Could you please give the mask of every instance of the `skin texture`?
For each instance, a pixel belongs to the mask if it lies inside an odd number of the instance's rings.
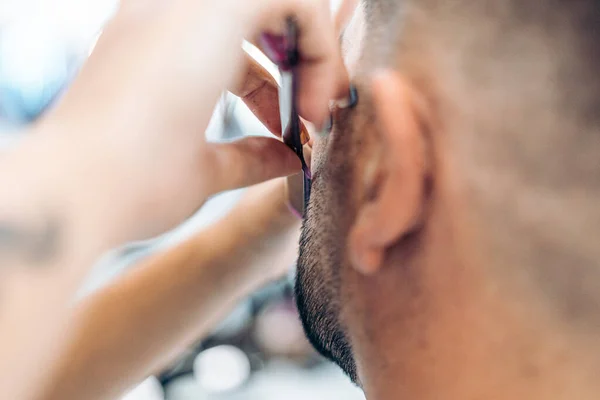
[[[231,143],[208,143],[203,135],[222,90],[238,91],[271,129],[275,129],[276,104],[275,89],[251,71],[240,45],[244,37],[251,40],[263,32],[280,35],[284,18],[295,14],[300,27],[299,48],[302,60],[299,70],[306,83],[299,92],[299,111],[305,117],[319,125],[326,118],[329,101],[348,89],[327,0],[262,0],[241,3],[236,0],[214,2],[181,0],[167,2],[127,0],[106,28],[90,57],[58,104],[30,129],[30,135],[0,157],[0,280],[0,333],[0,384],[7,399],[36,399],[63,342],[61,332],[71,313],[72,296],[94,260],[105,251],[124,242],[148,238],[171,229],[198,209],[209,197],[221,191],[244,187],[298,172],[299,160],[282,142],[274,138],[254,137]]]
[[[332,133],[313,140],[313,193],[302,235],[296,288],[298,305],[308,338],[322,354],[336,362],[374,400],[406,398],[431,399],[596,399],[600,395],[597,327],[598,303],[598,224],[598,161],[587,154],[598,151],[597,120],[583,111],[593,103],[598,80],[589,74],[589,55],[580,52],[585,42],[573,21],[583,22],[578,4],[571,12],[528,14],[531,10],[497,2],[483,13],[474,2],[454,2],[452,8],[434,0],[417,2],[371,1],[359,6],[342,42],[351,80],[358,88],[359,104],[351,110],[335,110]],[[498,31],[513,40],[497,40]]]

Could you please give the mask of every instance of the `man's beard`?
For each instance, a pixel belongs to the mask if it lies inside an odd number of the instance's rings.
[[[315,241],[310,226],[309,219],[305,219],[302,229],[295,287],[296,303],[305,333],[309,341],[319,353],[339,366],[350,378],[353,382],[357,383],[357,373],[350,343],[339,319],[340,312],[339,295],[339,279],[333,275],[339,266],[328,264],[336,260],[335,253],[325,259],[321,258],[315,246],[322,244]]]

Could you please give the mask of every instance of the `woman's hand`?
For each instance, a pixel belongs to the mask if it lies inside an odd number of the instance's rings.
[[[279,116],[268,104],[276,104],[272,83],[245,91],[257,74],[248,74],[248,64],[241,49],[242,38],[252,39],[262,32],[280,33],[286,17],[295,15],[300,27],[301,76],[300,109],[303,116],[319,125],[326,118],[329,99],[343,96],[347,85],[326,0],[123,0],[121,10],[108,27],[86,65],[56,108],[33,128],[34,134],[0,160],[0,177],[4,190],[0,204],[5,240],[0,257],[4,265],[12,266],[2,288],[5,307],[0,322],[7,346],[0,346],[3,392],[7,398],[37,398],[57,353],[61,327],[74,291],[89,264],[101,251],[120,242],[152,236],[175,225],[199,207],[207,197],[219,191],[249,185],[299,171],[300,163],[289,149],[275,138],[248,138],[236,143],[210,144],[203,135],[221,92],[229,87],[243,96],[248,104],[257,101],[255,112],[273,131]],[[265,254],[284,248],[275,240],[287,223],[293,224],[285,210],[275,215],[261,205],[269,224],[247,209],[233,213],[239,216],[235,240],[228,240],[228,225],[214,226],[222,232],[221,249],[231,244],[238,254],[250,252],[263,242],[255,238],[273,238]],[[197,299],[204,305],[195,310],[206,325],[240,288],[235,279],[226,292],[213,284],[221,279],[222,270],[212,268],[209,275],[198,274],[199,281],[187,281],[180,284],[201,283],[220,290],[217,297]],[[243,284],[270,275],[268,271],[240,270]],[[169,308],[161,292],[155,291],[152,298],[166,310],[163,316],[182,316]],[[165,352],[187,342],[185,334],[162,345]],[[206,264],[218,263],[209,245],[203,249]],[[140,331],[154,333],[159,343],[165,342],[159,329],[146,331],[142,323]],[[133,295],[127,305],[149,310]],[[150,282],[157,286],[167,283],[149,272]],[[224,252],[221,262],[244,260]],[[286,204],[279,186],[275,200],[279,206]],[[202,291],[193,284],[192,299]],[[109,297],[109,307],[115,299],[120,307],[120,297]],[[205,231],[207,239],[214,239],[213,231]],[[127,313],[119,315],[129,321],[132,317]],[[180,298],[182,304],[189,305],[188,298]],[[92,312],[92,322],[101,322]],[[280,217],[289,221],[279,226]],[[147,289],[145,280],[138,288]],[[184,258],[182,264],[193,269]],[[245,232],[251,237],[236,236]],[[43,325],[44,336],[38,336]]]
[[[229,88],[242,96],[248,105],[257,102],[253,111],[276,133],[280,123],[273,78],[261,77],[241,49],[242,38],[254,38],[262,32],[280,33],[287,15],[295,15],[300,28],[301,77],[303,83],[299,93],[299,104],[302,115],[314,121],[324,120],[328,110],[328,101],[346,90],[335,32],[327,0],[267,0],[245,1],[223,0],[218,2],[197,0],[155,1],[128,0],[105,31],[87,64],[55,110],[41,124],[41,130],[58,132],[67,152],[77,152],[73,157],[79,176],[72,178],[74,191],[93,190],[95,196],[85,196],[89,200],[75,208],[94,226],[106,226],[113,243],[150,236],[170,228],[191,214],[210,196],[220,191],[246,186],[299,171],[300,165],[294,154],[278,140],[266,138],[247,138],[234,143],[216,144],[207,142],[203,134],[222,90]],[[268,82],[264,86],[252,87],[257,82]]]

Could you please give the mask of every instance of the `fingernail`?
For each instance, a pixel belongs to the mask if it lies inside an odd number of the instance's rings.
[[[333,103],[338,108],[343,109],[348,108],[352,108],[356,105],[358,101],[358,97],[357,90],[355,86],[351,84],[350,86],[349,93],[348,97],[345,99],[339,100]]]

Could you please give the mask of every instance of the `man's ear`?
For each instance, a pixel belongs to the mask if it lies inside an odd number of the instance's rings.
[[[362,180],[363,200],[359,206],[357,216],[350,231],[348,247],[352,264],[355,269],[364,274],[376,273],[382,266],[386,250],[397,242],[400,238],[414,230],[422,217],[425,186],[428,172],[426,165],[426,144],[422,111],[417,106],[416,93],[403,78],[400,74],[390,70],[379,71],[372,79],[371,88],[373,107],[376,118],[376,128],[379,139],[378,149],[368,156],[364,166]]]

